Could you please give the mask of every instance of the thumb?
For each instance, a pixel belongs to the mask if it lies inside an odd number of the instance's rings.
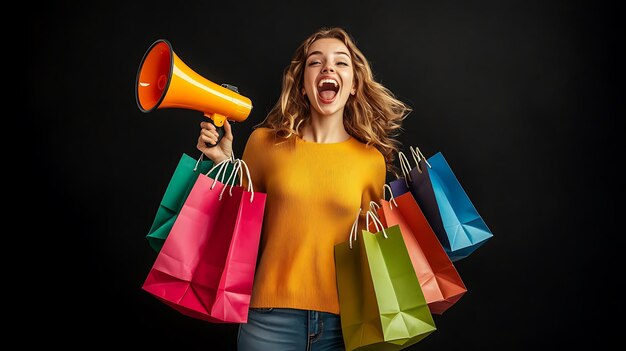
[[[231,126],[228,120],[226,118],[224,125],[224,133],[225,131],[224,137],[228,138],[229,139],[233,139],[233,136]]]

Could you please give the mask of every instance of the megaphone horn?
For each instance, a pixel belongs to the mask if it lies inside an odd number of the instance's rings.
[[[250,99],[239,94],[237,88],[229,84],[219,85],[203,77],[191,69],[176,55],[169,41],[160,38],[154,42],[145,53],[142,59],[137,73],[135,90],[136,102],[141,111],[147,113],[164,108],[180,108],[200,111],[209,118],[217,128],[219,134],[218,143],[223,135],[223,126],[226,119],[239,122],[244,121],[249,115],[252,108],[252,104]]]

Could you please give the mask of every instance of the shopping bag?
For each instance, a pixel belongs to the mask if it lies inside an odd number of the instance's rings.
[[[160,250],[172,227],[185,201],[199,174],[207,173],[213,167],[214,163],[210,160],[203,160],[203,154],[197,160],[184,153],[183,153],[175,169],[161,201],[154,219],[146,238],[150,246],[157,252]],[[221,174],[232,173],[233,163],[229,163],[225,166],[229,168]],[[207,175],[212,178],[216,175],[218,168]]]
[[[218,181],[219,175],[212,179],[203,173],[199,175],[180,212],[142,287],[147,292],[181,313],[191,317],[217,323],[246,323],[255,270],[263,216],[265,206],[266,194],[254,191],[249,171],[244,161],[236,160],[236,169],[225,183]],[[247,189],[233,184],[238,172],[241,182],[243,174],[248,175]]]
[[[492,237],[492,233],[476,209],[466,193],[441,152],[437,153],[426,160],[418,148],[409,147],[416,161],[416,166],[410,170],[410,190],[433,230],[452,261],[457,261],[468,256]]]
[[[364,229],[358,234],[357,225],[359,215],[351,230],[349,241],[335,245],[335,259],[342,331],[346,350],[401,350],[420,341],[437,329],[436,328],[410,260],[399,226],[385,228],[380,224],[380,230],[374,233]],[[367,218],[373,217],[368,210]]]
[[[385,226],[399,226],[410,258],[421,288],[431,313],[441,315],[461,298],[467,291],[466,287],[454,265],[436,236],[411,193],[407,192],[395,198],[390,187],[385,183],[385,189],[391,192],[389,201],[382,199],[377,211]]]

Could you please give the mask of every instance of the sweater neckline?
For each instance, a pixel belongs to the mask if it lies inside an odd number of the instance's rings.
[[[307,141],[301,138],[300,136],[296,135],[295,137],[298,142],[309,145],[320,145],[331,146],[336,145],[334,146],[346,144],[355,139],[351,136],[350,135],[348,139],[341,141],[335,142],[323,143],[311,141]]]

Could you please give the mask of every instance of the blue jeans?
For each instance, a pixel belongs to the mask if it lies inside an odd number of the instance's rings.
[[[325,312],[284,308],[250,308],[247,323],[240,324],[237,339],[237,351],[332,351],[345,350],[339,315]]]

